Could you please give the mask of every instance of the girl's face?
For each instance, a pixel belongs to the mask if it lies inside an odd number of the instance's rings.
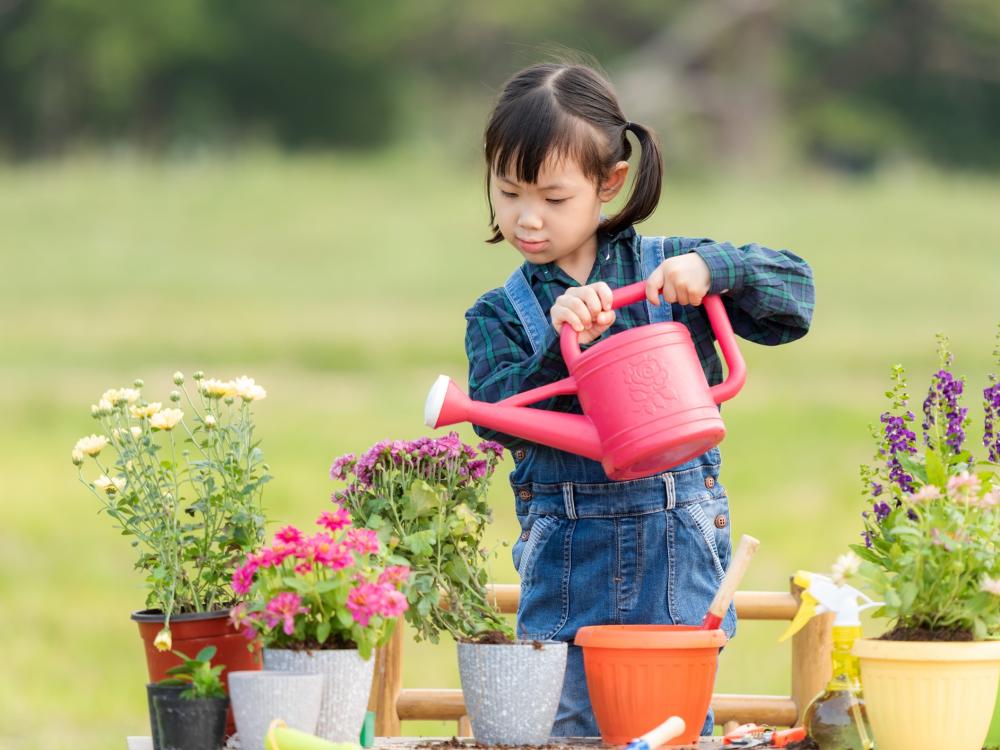
[[[531,263],[540,264],[554,261],[564,269],[585,263],[589,273],[597,248],[596,234],[603,204],[613,199],[624,183],[628,169],[628,162],[617,162],[608,178],[600,188],[584,174],[574,159],[546,160],[539,171],[537,183],[519,183],[513,175],[500,175],[494,170],[491,174],[491,197],[501,235]]]

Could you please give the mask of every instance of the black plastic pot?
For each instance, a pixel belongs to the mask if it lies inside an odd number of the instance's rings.
[[[153,686],[157,692],[152,693],[153,710],[155,715],[154,738],[154,750],[219,750],[223,745],[225,737],[226,717],[229,702],[229,698],[202,698],[188,699],[180,697],[180,690],[161,691]]]
[[[185,686],[164,686],[151,683],[147,685],[147,699],[152,741],[154,750],[161,750],[160,737],[155,706],[154,703],[154,698],[161,696],[179,696],[179,693],[185,689]]]

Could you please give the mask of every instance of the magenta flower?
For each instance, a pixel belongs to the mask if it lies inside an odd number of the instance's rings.
[[[386,617],[396,617],[404,613],[408,608],[408,603],[406,598],[401,592],[390,586],[382,586],[379,601],[379,614]]]
[[[345,543],[348,548],[352,549],[361,554],[377,554],[380,549],[380,544],[377,535],[373,530],[352,528],[348,531]]]
[[[232,582],[232,586],[234,593],[240,596],[247,594],[253,582],[254,576],[260,564],[260,560],[258,556],[251,554],[244,565],[234,571]]]
[[[276,533],[274,538],[278,542],[289,544],[297,544],[301,542],[303,538],[302,534],[298,529],[290,525],[283,528]]]
[[[367,627],[371,617],[379,612],[381,604],[381,587],[368,583],[362,583],[349,593],[346,605],[355,621],[363,627]]]
[[[334,460],[330,470],[330,478],[336,480],[343,480],[346,475],[346,471],[352,469],[357,460],[353,453],[348,453]]]
[[[301,604],[301,597],[297,594],[289,592],[278,594],[266,604],[266,617],[267,627],[274,628],[279,622],[283,623],[283,632],[287,635],[292,635],[294,631],[294,619],[296,615],[309,613],[308,609]]]
[[[410,567],[395,565],[386,568],[380,575],[378,579],[378,584],[389,584],[397,587],[409,579],[410,571]]]
[[[326,511],[322,512],[316,522],[319,525],[324,527],[332,532],[336,532],[351,526],[351,519],[349,511],[345,508],[339,507],[334,511]]]
[[[335,570],[343,569],[351,565],[354,561],[352,554],[344,544],[340,544],[328,535],[320,533],[308,540],[311,548],[311,558],[315,563],[324,565]]]

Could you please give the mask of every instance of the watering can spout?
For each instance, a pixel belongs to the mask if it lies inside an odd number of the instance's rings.
[[[424,417],[428,427],[435,428],[467,421],[483,427],[600,461],[602,457],[601,442],[595,427],[587,416],[527,408],[527,402],[517,396],[494,404],[470,399],[448,376],[440,375],[430,389],[425,404]],[[535,390],[536,400],[570,392],[566,383],[562,381]]]

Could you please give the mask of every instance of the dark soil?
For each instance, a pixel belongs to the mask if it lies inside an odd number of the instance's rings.
[[[802,740],[789,743],[786,747],[790,750],[819,750],[819,745],[810,737],[808,736]]]
[[[961,629],[946,629],[912,628],[897,627],[893,630],[880,636],[878,640],[897,641],[927,641],[952,642],[973,641],[973,636],[970,631]]]
[[[332,634],[325,643],[321,644],[317,640],[299,641],[292,642],[277,647],[280,648],[295,651],[304,651],[308,652],[319,651],[345,649],[355,649],[358,647],[354,643],[340,638]]]
[[[453,736],[451,739],[437,742],[421,743],[414,746],[415,750],[513,750],[513,748],[530,747],[540,750],[574,750],[575,746],[556,743],[548,743],[543,745],[523,746],[515,746],[499,744],[495,745],[487,745],[481,744],[472,739],[464,740]],[[602,744],[594,745],[595,750],[600,748],[609,747]]]

